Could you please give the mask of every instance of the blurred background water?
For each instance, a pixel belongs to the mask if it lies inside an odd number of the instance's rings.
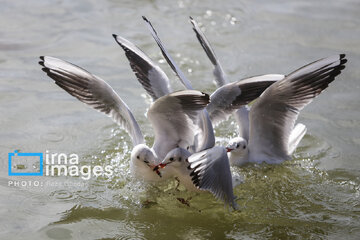
[[[0,239],[170,239],[343,239],[360,239],[360,163],[359,159],[360,137],[360,84],[358,78],[360,74],[360,2],[356,0],[330,1],[251,1],[247,0],[211,1],[178,0],[174,1],[95,1],[41,0],[37,1],[0,1],[0,165]],[[263,165],[232,169],[244,177],[244,183],[235,188],[240,211],[230,212],[209,194],[197,194],[173,190],[174,183],[159,187],[146,186],[130,178],[129,171],[129,157],[132,146],[128,135],[109,119],[82,104],[59,88],[42,72],[38,62],[39,55],[50,55],[75,63],[107,81],[119,94],[133,111],[149,143],[153,141],[151,128],[144,114],[149,105],[149,100],[135,78],[121,49],[114,41],[111,34],[118,34],[135,43],[160,65],[168,75],[175,89],[181,89],[179,82],[166,64],[141,18],[145,14],[152,22],[169,51],[197,89],[209,92],[214,90],[212,66],[197,41],[188,20],[190,14],[199,22],[213,46],[230,80],[234,81],[249,76],[270,73],[288,73],[314,60],[339,53],[346,53],[348,57],[347,67],[330,87],[302,111],[298,121],[307,125],[309,131],[294,155],[294,160],[275,166]],[[111,178],[100,177],[87,180],[71,177],[11,177],[7,175],[8,154],[16,149],[25,152],[51,152],[78,153],[82,164],[103,165],[113,164],[117,173]],[[236,134],[236,128],[231,119],[215,129],[219,145]],[[9,181],[29,181],[40,180],[42,187],[9,187]],[[189,206],[181,203],[178,199],[188,200]]]

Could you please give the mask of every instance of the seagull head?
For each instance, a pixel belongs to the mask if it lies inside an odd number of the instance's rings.
[[[156,167],[156,159],[155,155],[151,149],[147,146],[143,144],[138,144],[132,151],[131,156],[131,160],[137,165],[145,165],[151,168],[153,168],[155,165]]]
[[[244,138],[240,137],[236,137],[236,138],[231,139],[229,143],[226,147],[227,152],[238,154],[245,154],[247,151],[247,142]]]
[[[161,173],[160,174],[160,170],[168,166],[171,166],[175,168],[178,168],[187,163],[187,162],[188,157],[192,154],[186,150],[182,148],[174,148],[167,154],[162,162],[153,168],[153,172],[154,170],[159,176]]]

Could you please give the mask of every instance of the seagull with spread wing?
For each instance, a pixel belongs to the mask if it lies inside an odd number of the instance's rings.
[[[105,114],[121,127],[125,129],[130,136],[134,147],[131,153],[130,169],[132,174],[136,177],[148,181],[158,181],[167,178],[165,171],[162,179],[160,174],[156,174],[152,169],[163,160],[168,152],[173,149],[179,147],[185,148],[193,143],[194,133],[197,128],[195,124],[199,114],[209,103],[209,97],[207,94],[193,90],[187,90],[170,93],[157,98],[153,103],[147,113],[147,117],[154,128],[155,138],[154,144],[152,148],[145,145],[145,141],[139,126],[129,108],[114,90],[104,80],[77,66],[68,62],[53,57],[45,56],[41,56],[39,64],[43,66],[43,70],[48,76],[54,80],[57,85],[82,102],[95,109]],[[157,91],[166,91],[159,87]]]
[[[263,93],[256,101],[251,108],[249,118],[250,133],[249,140],[239,137],[232,139],[227,147],[229,154],[230,163],[234,165],[242,165],[247,162],[258,163],[265,162],[271,164],[280,163],[291,158],[292,154],[305,134],[307,129],[304,124],[298,123],[296,126],[295,123],[301,110],[307,105],[326,88],[345,67],[347,60],[344,53],[326,58],[321,59],[307,65],[287,75],[284,79],[277,82],[272,85],[267,89]]]
[[[278,163],[290,158],[290,157],[305,134],[307,130],[306,126],[300,123],[294,125],[300,110],[313,100],[313,98],[320,94],[343,68],[346,61],[344,54],[323,59],[321,59],[297,70],[297,80],[291,80],[293,73],[286,76],[279,74],[272,74],[255,77],[256,78],[268,78],[279,81],[270,86],[260,97],[251,109],[246,105],[240,107],[234,114],[239,130],[239,137],[232,139],[227,147],[231,164],[237,165],[241,165],[247,162],[257,162]],[[197,38],[214,67],[213,73],[215,77],[215,81],[218,87],[228,84],[225,73],[208,40],[194,19],[190,16],[190,20]],[[222,107],[212,111],[213,100],[207,107],[213,123],[225,119],[233,112],[233,108],[228,109],[231,111],[221,111],[232,105],[224,101]],[[306,94],[307,102],[303,99]],[[278,110],[282,105],[283,111]]]

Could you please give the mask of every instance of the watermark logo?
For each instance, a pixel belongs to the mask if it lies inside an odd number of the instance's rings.
[[[103,176],[111,177],[114,171],[112,165],[108,165],[104,166],[100,165],[93,166],[80,164],[79,157],[76,153],[69,154],[61,153],[50,153],[47,149],[45,153],[20,153],[17,149],[12,153],[8,153],[9,164],[8,169],[8,176],[62,176],[79,177],[85,180],[89,180],[92,176],[96,177]]]
[[[16,150],[12,153],[8,153],[8,175],[11,176],[43,176],[43,153],[21,153],[17,151],[19,150]]]

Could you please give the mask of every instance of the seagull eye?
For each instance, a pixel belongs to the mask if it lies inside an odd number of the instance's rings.
[[[138,154],[137,159],[140,159],[140,156]]]
[[[240,145],[238,144],[237,143],[236,148],[239,148]]]
[[[168,160],[173,161],[174,161],[174,158],[172,157]]]
[[[246,146],[243,146],[243,149],[246,149]]]

